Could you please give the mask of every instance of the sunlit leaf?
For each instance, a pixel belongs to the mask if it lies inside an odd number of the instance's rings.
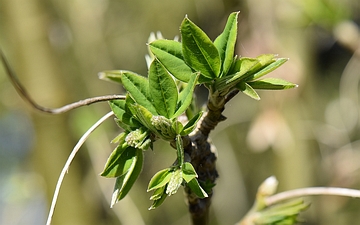
[[[185,61],[190,67],[199,72],[203,75],[208,78],[214,78],[219,76],[221,67],[221,62],[218,50],[207,35],[196,25],[186,17],[185,18],[180,26],[182,45],[182,50]]]
[[[255,80],[260,78],[265,75],[273,71],[285,63],[285,62],[289,60],[286,58],[277,58],[279,59],[275,59],[275,61],[270,64],[266,66],[262,69],[255,73],[251,76],[251,80]]]
[[[175,118],[179,116],[184,112],[186,111],[186,110],[189,106],[191,104],[194,93],[194,90],[197,83],[198,77],[199,79],[199,74],[192,74],[188,83],[184,89],[180,92],[177,104],[177,109],[175,113],[172,117],[173,118]]]
[[[149,211],[150,210],[154,209],[160,206],[165,200],[168,195],[165,193],[166,191],[167,186],[162,187],[164,188],[157,189],[153,195],[152,195],[150,199],[154,199],[154,200],[153,204],[149,207]]]
[[[149,75],[149,81],[150,93],[152,100],[157,112],[161,115],[170,118],[174,115],[176,109],[178,96],[178,92],[177,87],[173,79],[163,66],[162,66],[158,60],[154,60],[150,66]]]
[[[129,147],[125,146],[125,148],[121,143],[111,154],[109,158],[101,175],[102,176],[109,178],[113,178],[121,176],[128,172],[134,162],[136,155],[136,149]]]
[[[197,123],[201,117],[203,113],[201,110],[199,113],[194,116],[194,117],[189,120],[187,124],[186,124],[181,132],[181,135],[185,136],[186,135],[190,134],[196,127]]]
[[[170,73],[176,78],[184,82],[188,82],[193,73],[191,68],[186,64],[183,58],[182,50],[182,46],[180,42],[175,41],[171,40],[166,40],[157,40],[149,44],[150,50],[155,56]]]
[[[118,119],[117,123],[118,121],[119,126],[128,131],[132,130],[132,128],[135,128],[141,126],[140,122],[132,115],[126,112],[125,105],[126,104],[125,100],[111,100],[113,101],[109,101],[110,108],[111,108],[115,115]]]
[[[233,67],[233,71],[231,72],[235,72],[233,76],[228,78],[231,78],[227,80],[226,83],[231,83],[237,80],[240,80],[245,79],[245,75],[253,68],[259,63],[259,60],[255,58],[242,57],[236,61],[234,66]],[[223,79],[225,78],[227,77],[223,77]]]
[[[235,12],[230,14],[227,21],[224,31],[218,36],[214,42],[214,44],[217,48],[219,52],[222,62],[222,71],[223,75],[226,75],[230,68],[232,64],[234,55],[235,47],[237,36],[237,20],[239,12]]]
[[[172,175],[171,174],[170,170],[167,168],[156,173],[151,179],[148,185],[148,189],[147,190],[148,192],[153,190],[156,189],[160,188],[164,186],[169,182]]]
[[[183,179],[188,183],[193,179],[198,177],[196,172],[194,168],[191,163],[187,162],[185,162],[182,166],[182,173],[183,171],[182,175]]]
[[[108,71],[105,71],[101,72],[98,74],[99,78],[103,80],[112,81],[117,83],[121,83],[122,85],[121,77],[123,73],[123,71],[121,70],[112,70]]]
[[[242,82],[236,85],[236,87],[242,92],[248,96],[256,100],[260,100],[260,98],[256,91],[248,84],[244,82]]]
[[[135,100],[135,102],[147,108],[151,113],[156,114],[156,110],[153,104],[152,105],[152,101],[149,89],[149,84],[148,79],[142,76],[132,72],[126,71],[124,71],[121,78],[122,82],[122,83],[126,90],[130,93],[131,97]]]
[[[266,78],[266,79],[251,81],[247,83],[254,89],[276,90],[281,90],[293,88],[298,86],[297,85],[287,81],[281,79],[275,78]]]
[[[135,154],[133,156],[131,162],[131,164],[128,169],[126,173],[116,179],[116,181],[112,198],[111,203],[111,207],[120,200],[124,198],[128,193],[139,176],[142,170],[143,164],[143,153],[141,149],[134,149]]]
[[[191,181],[187,183],[187,184],[192,191],[193,192],[200,198],[204,198],[209,196],[208,195],[203,189],[198,182],[197,179],[196,179],[189,180]]]

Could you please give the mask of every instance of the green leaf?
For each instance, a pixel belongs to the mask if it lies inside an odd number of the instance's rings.
[[[169,182],[172,175],[171,174],[170,170],[167,168],[156,173],[151,179],[149,183],[147,191],[149,191],[148,192],[153,190],[156,189],[163,187]]]
[[[113,178],[121,176],[127,173],[132,166],[134,162],[136,155],[136,149],[131,147],[125,146],[121,144],[113,151],[108,159],[104,169],[100,176],[103,176],[109,178]]]
[[[187,183],[187,184],[192,191],[200,198],[204,198],[209,196],[208,195],[203,189],[198,182],[197,179],[192,179],[191,181]]]
[[[187,162],[185,162],[182,166],[182,173],[183,171],[182,175],[183,179],[188,183],[193,179],[198,177],[198,176],[194,168],[191,163]]]
[[[132,115],[126,112],[125,105],[125,100],[111,100],[113,101],[109,101],[110,108],[111,108],[115,115],[118,119],[118,121],[117,121],[120,127],[121,127],[125,130],[129,131],[133,129],[141,126],[140,122]]]
[[[128,106],[131,111],[141,123],[151,131],[155,133],[156,134],[158,134],[157,130],[152,124],[151,119],[153,116],[153,114],[148,110],[144,107],[140,105],[135,103],[136,104],[132,104],[128,105]]]
[[[248,82],[249,85],[254,89],[276,90],[281,90],[293,88],[298,86],[297,85],[287,81],[281,79],[275,78],[267,78],[265,79],[253,81]]]
[[[188,65],[196,71],[200,72],[204,76],[208,78],[214,78],[219,76],[221,67],[221,62],[218,50],[217,49],[210,39],[202,30],[186,17],[185,18],[180,27],[182,43],[182,50],[185,61]]]
[[[170,118],[174,115],[176,108],[178,96],[178,92],[177,87],[173,79],[170,75],[160,63],[159,61],[155,59],[150,66],[149,73],[149,80],[150,94],[154,105],[156,109],[159,114],[166,117],[166,118]]]
[[[227,21],[224,31],[218,36],[214,42],[214,44],[217,48],[219,52],[222,62],[222,71],[223,75],[227,74],[233,62],[235,47],[237,36],[237,21],[239,12],[235,12],[230,14]]]
[[[254,74],[252,77],[252,80],[254,80],[258,79],[263,76],[271,72],[276,69],[282,65],[287,61],[288,61],[288,58],[278,58],[273,62],[262,69]]]
[[[111,81],[122,84],[121,78],[123,71],[121,70],[112,70],[110,71],[104,71],[99,73],[98,75],[100,79],[104,80]]]
[[[122,78],[121,76],[122,83],[126,90],[130,93],[131,97],[135,100],[135,102],[147,108],[151,113],[156,115],[156,110],[153,104],[152,103],[151,96],[149,90],[149,84],[148,79],[142,76],[132,72],[128,71],[123,71]]]
[[[198,80],[199,76],[199,74],[192,74],[188,83],[184,89],[180,92],[177,104],[177,109],[175,113],[172,117],[173,118],[175,118],[179,116],[184,112],[186,111],[186,110],[190,105],[191,104],[194,93],[194,90]]]
[[[253,68],[259,63],[259,60],[255,58],[242,57],[236,61],[233,67],[233,69],[235,73],[231,78],[226,80],[227,85],[228,84],[237,81],[241,81],[239,80],[245,79],[246,76],[243,75],[245,75]],[[222,77],[225,78],[227,77]]]
[[[181,122],[176,120],[172,123],[172,128],[175,132],[176,134],[180,134],[183,129],[183,126]]]
[[[124,174],[116,179],[116,181],[112,198],[111,203],[111,207],[120,200],[124,198],[130,190],[140,174],[143,166],[143,153],[141,149],[134,149],[135,154],[134,154],[131,165],[125,174]]]
[[[260,100],[260,98],[256,91],[248,84],[244,82],[242,82],[236,85],[236,87],[242,92],[252,98],[256,100]]]
[[[190,134],[196,127],[197,123],[201,117],[203,113],[201,110],[199,113],[198,113],[189,121],[188,122],[184,127],[180,134],[184,136]]]
[[[185,63],[182,52],[182,47],[181,43],[176,41],[171,40],[167,40],[161,39],[163,40],[157,40],[149,44],[150,50],[166,69],[168,71],[176,78],[182,81],[188,83],[192,74],[192,69]]]
[[[167,194],[165,193],[167,186],[162,187],[164,188],[157,189],[151,197],[150,200],[154,199],[154,200],[153,204],[149,207],[149,211],[150,210],[154,209],[160,206],[165,200],[167,196]]]

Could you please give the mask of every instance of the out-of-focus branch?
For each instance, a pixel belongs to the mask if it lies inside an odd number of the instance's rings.
[[[282,201],[295,198],[307,196],[318,195],[325,195],[342,196],[356,198],[360,198],[360,190],[350,189],[345,188],[327,187],[310,187],[308,188],[304,188],[287,191],[283,192],[270,196],[265,199],[265,204],[268,206],[273,205]]]
[[[15,73],[11,68],[10,64],[7,61],[4,54],[3,53],[0,48],[0,56],[6,72],[10,80],[14,86],[16,90],[24,100],[28,102],[32,107],[39,111],[51,114],[59,114],[64,113],[73,109],[99,102],[107,101],[111,100],[120,99],[125,99],[125,96],[121,95],[110,95],[94,97],[82,100],[57,108],[50,108],[44,107],[36,103],[30,96],[18,79]]]

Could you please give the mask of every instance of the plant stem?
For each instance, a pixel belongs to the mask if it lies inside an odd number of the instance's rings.
[[[185,188],[191,217],[193,225],[205,225],[209,224],[209,210],[211,203],[212,193],[212,188],[215,184],[216,178],[218,177],[218,173],[216,169],[216,158],[215,147],[209,142],[208,137],[210,133],[216,126],[220,122],[227,118],[221,114],[225,110],[224,106],[227,101],[226,97],[221,96],[210,93],[209,101],[207,105],[208,111],[204,116],[198,128],[197,132],[190,136],[191,142],[185,146],[185,153],[190,156],[192,165],[193,165],[198,175],[198,181],[208,193],[208,198],[199,199],[189,188]]]

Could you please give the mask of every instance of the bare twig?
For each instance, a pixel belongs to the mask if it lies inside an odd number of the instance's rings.
[[[59,114],[64,113],[73,109],[92,104],[94,103],[106,101],[118,99],[125,99],[125,95],[109,95],[90,98],[82,100],[57,108],[47,108],[40,105],[35,102],[30,96],[18,79],[14,71],[12,70],[3,53],[0,48],[0,52],[1,60],[5,68],[5,70],[16,90],[31,106],[38,110],[46,113],[55,114]]]
[[[315,195],[326,195],[341,196],[357,198],[360,198],[360,190],[350,189],[345,188],[327,187],[310,187],[308,188],[304,188],[287,191],[280,193],[276,194],[266,198],[265,203],[268,206],[273,205],[279,202],[290,199],[300,197]]]
[[[62,183],[66,173],[67,173],[71,163],[73,160],[76,154],[80,148],[92,132],[107,119],[114,115],[115,114],[111,111],[104,116],[88,129],[84,134],[79,140],[77,144],[75,146],[68,158],[61,172],[57,182],[52,201],[46,225],[50,225],[59,193],[60,189]]]

